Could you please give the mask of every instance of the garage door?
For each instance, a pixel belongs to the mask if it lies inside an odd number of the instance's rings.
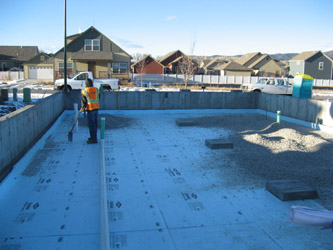
[[[53,67],[29,67],[29,79],[47,80],[52,80],[53,78]]]

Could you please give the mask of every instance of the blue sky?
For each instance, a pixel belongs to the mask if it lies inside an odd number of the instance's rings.
[[[195,43],[193,54],[198,55],[235,55],[258,51],[265,53],[299,53],[303,51],[318,50],[326,51],[333,50],[333,20],[331,12],[333,5],[333,0],[227,0],[170,0],[166,1],[152,0],[121,0],[117,1],[105,0],[67,0],[67,35],[75,34],[92,26],[96,28],[130,54],[139,53],[150,54],[154,56],[161,56],[171,51],[179,49],[190,55],[191,46]],[[64,26],[64,0],[1,0],[1,28],[0,45],[34,45],[47,52],[55,52],[63,46]]]

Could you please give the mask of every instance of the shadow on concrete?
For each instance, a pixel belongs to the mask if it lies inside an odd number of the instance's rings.
[[[252,115],[235,114],[231,115],[207,116],[195,120],[199,127],[213,127],[230,130],[230,135],[228,139],[234,143],[234,150],[224,151],[214,151],[214,154],[209,156],[203,168],[207,171],[207,166],[214,166],[220,169],[222,178],[224,171],[233,172],[234,183],[230,180],[230,185],[240,186],[245,185],[254,186],[258,185],[263,187],[266,181],[271,180],[297,180],[302,182],[317,189],[319,194],[321,204],[328,209],[333,209],[333,177],[332,162],[333,142],[317,131],[290,123],[283,122],[278,124],[262,115]],[[222,158],[226,155],[228,159]],[[216,164],[216,162],[221,162],[221,164]]]
[[[125,116],[121,116],[106,114],[99,114],[99,116],[98,120],[100,123],[101,118],[104,117],[105,119],[105,129],[107,130],[118,129],[128,127],[132,125],[133,119]],[[79,122],[80,126],[87,127],[88,125],[87,121],[87,117],[84,117],[83,115],[79,118]]]

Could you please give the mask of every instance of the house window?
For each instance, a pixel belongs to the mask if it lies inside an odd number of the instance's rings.
[[[67,70],[72,71],[73,69],[73,63],[71,62],[67,62]],[[64,71],[64,62],[59,62],[59,71]]]
[[[44,55],[41,55],[40,57],[40,61],[44,61],[45,59]]]
[[[85,43],[84,48],[85,51],[100,51],[100,40],[98,39],[85,39]]]
[[[297,61],[297,65],[300,65],[300,61]]]
[[[324,62],[319,62],[319,70],[324,70]]]
[[[112,68],[113,74],[126,74],[127,72],[127,63],[112,63]]]

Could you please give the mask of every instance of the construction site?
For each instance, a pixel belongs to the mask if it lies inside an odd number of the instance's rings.
[[[332,161],[333,139],[333,102],[260,93],[178,91],[102,92],[100,102],[98,138],[98,144],[86,144],[89,133],[86,118],[82,113],[74,130],[72,141],[68,141],[68,133],[71,129],[80,107],[80,91],[56,92],[36,104],[28,105],[0,118],[0,250],[79,249],[123,249],[138,250],[175,249],[179,250],[212,249],[333,249],[333,220],[309,225],[293,223],[291,209],[296,206],[329,212],[333,210],[333,178]]]

